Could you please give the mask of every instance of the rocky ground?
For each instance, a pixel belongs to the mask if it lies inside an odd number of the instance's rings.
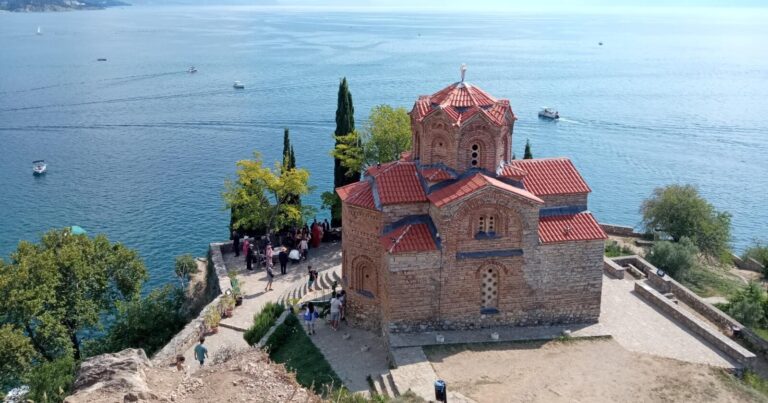
[[[224,350],[217,353],[210,362],[210,366],[191,374],[186,370],[179,370],[175,367],[153,368],[142,351],[130,349],[119,353],[94,357],[84,363],[76,381],[74,394],[66,399],[65,403],[104,402],[246,402],[321,402],[320,397],[302,387],[297,383],[293,374],[287,372],[283,366],[270,361],[265,353],[255,349],[239,352]],[[189,367],[198,363],[187,363]]]

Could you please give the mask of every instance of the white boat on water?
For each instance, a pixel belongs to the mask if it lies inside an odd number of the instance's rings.
[[[238,89],[244,89],[245,87],[245,85],[239,81],[235,81],[233,85],[233,88]]]
[[[543,109],[538,112],[538,116],[542,118],[551,119],[559,119],[559,112],[553,108],[545,107]]]
[[[35,160],[37,161],[33,161],[33,174],[36,175],[41,175],[47,172],[47,165],[44,160]]]
[[[190,68],[186,71],[191,74],[193,73],[196,73],[198,71],[194,66],[190,66]]]
[[[42,35],[42,31],[40,26],[38,26],[37,29],[36,34],[38,35]]]

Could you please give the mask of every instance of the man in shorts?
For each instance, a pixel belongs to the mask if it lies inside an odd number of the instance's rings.
[[[208,352],[207,348],[203,345],[206,338],[202,337],[201,337],[199,341],[199,344],[195,347],[194,352],[195,358],[199,361],[201,366],[203,366],[205,360],[208,356]]]
[[[341,301],[335,293],[330,301],[330,317],[331,327],[336,331],[339,327],[340,315]]]

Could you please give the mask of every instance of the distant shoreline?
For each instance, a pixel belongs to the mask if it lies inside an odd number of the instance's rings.
[[[107,8],[126,6],[131,6],[131,4],[116,0],[101,0],[81,1],[74,5],[53,0],[46,4],[31,4],[27,2],[8,0],[0,0],[0,12],[27,13],[62,12],[89,10],[103,10]]]

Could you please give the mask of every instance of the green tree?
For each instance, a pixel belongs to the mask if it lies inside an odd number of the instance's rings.
[[[683,237],[688,237],[707,255],[719,257],[728,251],[730,239],[730,214],[726,212],[718,212],[713,206],[700,196],[696,188],[690,185],[670,185],[654,189],[653,194],[643,202],[640,209],[643,217],[643,224],[648,232],[659,230],[669,235],[673,240],[678,241]]]
[[[692,269],[695,267],[698,250],[695,244],[688,237],[682,237],[679,242],[675,243],[667,241],[659,241],[655,243],[650,252],[646,257],[650,263],[668,273],[673,277],[677,278],[681,278]]]
[[[361,142],[360,136],[355,132],[349,134],[340,136],[336,136],[336,145],[332,153],[335,159],[341,161],[342,166],[345,168],[347,175],[360,175],[361,172],[365,165],[365,151]]]
[[[11,262],[0,269],[0,316],[2,322],[22,331],[40,356],[49,361],[68,356],[80,360],[80,331],[100,327],[100,316],[113,312],[117,302],[135,298],[147,276],[146,268],[135,251],[129,249],[118,243],[112,244],[103,234],[92,238],[85,235],[74,235],[66,230],[52,230],[44,234],[39,244],[22,241],[11,255]]]
[[[185,326],[187,319],[182,313],[182,306],[184,302],[183,289],[167,285],[152,291],[145,297],[118,303],[114,322],[105,336],[87,344],[86,350],[89,356],[122,350],[128,348],[142,348],[150,356],[160,349],[177,333]]]
[[[72,356],[65,356],[49,362],[44,362],[34,367],[31,371],[25,378],[25,382],[29,387],[28,399],[33,402],[49,403],[60,402],[69,394],[71,386],[75,377],[76,363]]]
[[[351,95],[346,78],[345,76],[340,83],[337,97],[336,126],[334,137],[338,146],[339,140],[339,136],[345,136],[355,132],[354,115],[354,109]],[[334,158],[334,189],[360,180],[360,172],[353,172],[349,174],[347,169],[343,166],[341,159]],[[337,226],[341,224],[341,215],[336,216],[332,216],[332,225]],[[332,212],[337,209],[332,209]]]
[[[237,180],[233,182],[228,180],[225,185],[226,189],[223,195],[227,207],[236,209],[239,213],[237,219],[234,224],[235,228],[263,228],[267,231],[277,230],[293,224],[303,223],[304,218],[312,214],[314,210],[309,206],[299,206],[282,202],[290,195],[302,196],[308,194],[312,188],[308,185],[309,177],[309,172],[304,169],[284,169],[280,163],[276,163],[274,170],[263,165],[261,157],[258,153],[254,153],[254,159],[238,161]]]
[[[190,275],[198,272],[197,264],[193,256],[189,254],[184,255],[175,257],[175,274],[180,280],[182,288],[185,287],[185,282],[189,280]]]
[[[405,108],[401,107],[395,108],[389,105],[378,105],[372,109],[369,118],[362,135],[362,141],[364,152],[364,158],[366,166],[398,160],[403,152],[411,149],[412,138],[410,118]]]
[[[526,142],[523,159],[533,159],[533,155],[532,155],[530,143],[528,139],[527,138]]]
[[[296,167],[295,155],[294,154],[293,147],[291,144],[289,134],[289,129],[285,127],[284,132],[283,157],[281,172],[285,172],[286,170],[295,169]],[[291,194],[286,196],[282,202],[287,204],[300,205],[301,203],[301,199],[300,195]]]
[[[39,359],[39,355],[35,350],[29,338],[24,334],[22,330],[9,324],[0,326],[0,391],[12,388],[18,386],[22,380],[22,376],[32,368],[33,363]]]
[[[728,314],[746,326],[751,327],[762,327],[766,325],[766,307],[767,301],[766,294],[758,283],[754,282],[750,282],[748,286],[737,292],[730,300],[725,309]]]
[[[768,245],[758,240],[754,240],[751,246],[746,249],[742,256],[744,260],[745,259],[751,258],[762,264],[768,269]]]

